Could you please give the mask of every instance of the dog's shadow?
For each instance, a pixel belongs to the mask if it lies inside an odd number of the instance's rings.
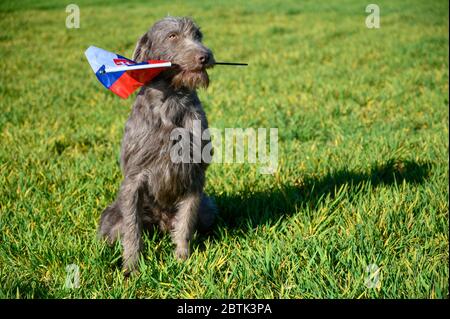
[[[370,183],[373,188],[382,185],[389,185],[405,183],[419,184],[428,178],[431,167],[431,162],[423,162],[405,161],[392,159],[382,163],[372,165],[370,169],[365,172],[355,171],[344,169],[329,173],[321,177],[307,177],[297,185],[283,185],[275,189],[244,195],[236,195],[230,194],[224,195],[210,194],[215,197],[220,213],[216,224],[209,233],[201,234],[196,242],[201,251],[203,242],[207,237],[213,239],[222,237],[224,228],[229,233],[250,231],[260,225],[273,225],[281,218],[289,217],[302,207],[315,207],[326,197],[334,198],[342,186],[347,186],[345,190],[348,197],[354,195],[361,191],[361,188]]]

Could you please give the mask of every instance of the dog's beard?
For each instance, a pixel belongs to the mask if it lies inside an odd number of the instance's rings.
[[[198,88],[207,88],[209,84],[209,77],[205,69],[197,70],[193,71],[189,70],[183,70],[177,73],[172,79],[172,85],[177,89],[182,88],[180,87],[185,87],[189,89],[194,90]]]

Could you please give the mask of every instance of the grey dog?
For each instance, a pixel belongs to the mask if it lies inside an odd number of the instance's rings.
[[[99,234],[111,243],[120,238],[123,248],[123,266],[126,273],[136,272],[142,245],[142,231],[148,225],[157,225],[162,231],[169,231],[176,246],[175,256],[180,259],[186,259],[190,253],[190,241],[197,226],[207,228],[213,224],[217,211],[213,200],[204,194],[205,174],[208,164],[202,160],[198,163],[173,162],[170,153],[175,141],[170,139],[170,134],[174,129],[183,128],[191,132],[191,141],[195,141],[193,126],[194,120],[200,121],[202,133],[208,126],[206,116],[196,92],[197,87],[208,87],[209,79],[206,69],[212,67],[215,62],[212,52],[202,44],[202,34],[198,26],[189,18],[167,17],[155,23],[152,28],[139,39],[133,55],[133,60],[140,62],[148,60],[170,60],[175,66],[162,72],[149,83],[143,86],[137,96],[131,113],[126,124],[121,149],[121,167],[124,177],[115,202],[104,210],[100,219]],[[205,139],[201,141],[202,147],[210,141]],[[190,142],[190,151],[192,155],[193,142]]]

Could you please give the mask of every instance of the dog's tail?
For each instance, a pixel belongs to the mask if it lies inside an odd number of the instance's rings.
[[[121,232],[122,224],[122,215],[119,208],[117,203],[114,202],[104,210],[101,216],[100,221],[98,232],[98,237],[101,238],[106,239],[109,244],[113,244],[117,239]]]
[[[215,222],[218,214],[218,210],[214,198],[210,197],[203,193],[202,198],[200,204],[198,220],[198,230],[201,232],[207,232],[211,229]]]

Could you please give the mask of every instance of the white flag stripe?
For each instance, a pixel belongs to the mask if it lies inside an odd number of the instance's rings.
[[[95,74],[104,64],[106,68],[108,65],[112,67],[115,66],[113,60],[118,58],[118,56],[117,55],[113,53],[94,46],[90,46],[85,52],[85,54],[90,65]]]
[[[162,63],[156,63],[140,65],[121,66],[117,67],[111,67],[105,66],[105,73],[117,72],[124,71],[132,70],[145,69],[156,68],[165,67],[169,67],[172,65],[171,62],[164,62]]]

